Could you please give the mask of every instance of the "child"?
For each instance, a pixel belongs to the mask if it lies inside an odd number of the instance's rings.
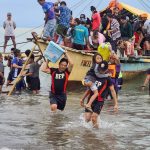
[[[5,80],[4,75],[4,71],[3,58],[2,54],[0,52],[0,94],[2,91],[2,87],[4,83]]]
[[[84,93],[90,94],[89,93],[91,89],[92,93],[93,91],[93,96],[91,97],[89,101],[86,105],[85,108],[92,112],[91,106],[93,102],[98,95],[97,86],[95,84],[95,79],[96,77],[100,78],[107,77],[109,76],[106,74],[99,74],[97,69],[99,65],[103,60],[102,56],[100,54],[96,53],[93,57],[93,64],[91,68],[87,73],[85,78],[82,83],[83,83],[83,85],[90,88],[90,90],[89,89]],[[86,97],[86,94],[85,95]]]
[[[110,56],[108,69],[111,79],[112,83],[113,83],[115,91],[116,91],[117,97],[118,95],[118,90],[119,92],[118,83],[118,78],[121,70],[121,66],[120,61],[117,55],[115,54],[114,54]],[[111,94],[110,95],[112,98]]]
[[[97,93],[99,94],[95,95],[95,98],[93,102],[92,102],[90,98],[90,100],[92,103],[91,108],[92,106],[92,113],[89,109],[85,109],[85,121],[87,122],[92,121],[94,129],[95,128],[99,128],[98,120],[98,116],[99,116],[104,104],[104,101],[107,95],[108,91],[109,90],[110,90],[113,97],[114,103],[114,111],[117,111],[118,109],[118,102],[114,88],[114,87],[110,79],[110,77],[104,77],[102,78],[97,78],[95,79],[95,83],[97,87]],[[101,62],[101,63],[98,68],[98,72],[101,74],[105,74],[107,72],[108,68],[108,63],[105,61]],[[84,96],[80,103],[81,103],[82,108],[84,106],[83,103],[85,98],[89,95],[91,96],[94,93],[92,92],[86,92]]]
[[[30,65],[29,70],[30,71],[22,76],[30,76],[30,81],[32,84],[30,86],[31,90],[33,93],[34,94],[38,94],[40,89],[40,85],[39,72],[40,64],[39,66],[38,62],[35,62],[34,59],[34,55],[32,54],[29,60]]]

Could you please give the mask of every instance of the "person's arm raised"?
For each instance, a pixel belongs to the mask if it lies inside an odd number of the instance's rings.
[[[74,65],[72,60],[68,54],[66,50],[65,52],[65,55],[68,60],[69,64],[68,67],[68,71],[71,72],[73,68]]]
[[[51,72],[49,67],[48,66],[49,61],[47,60],[45,63],[44,61],[40,68],[41,71],[45,73],[50,74]]]

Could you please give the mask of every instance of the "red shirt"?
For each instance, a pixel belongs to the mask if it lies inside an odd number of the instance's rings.
[[[93,19],[92,26],[92,30],[99,30],[101,22],[101,18],[99,13],[94,13],[92,16],[92,21]]]
[[[139,41],[139,33],[138,35],[135,31],[134,35],[135,37],[135,43],[138,43]]]

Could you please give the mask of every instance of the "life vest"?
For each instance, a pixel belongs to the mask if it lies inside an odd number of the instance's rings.
[[[118,79],[119,78],[123,78],[123,75],[121,71],[120,71]]]
[[[116,78],[116,65],[114,64],[109,64],[108,67],[108,69],[111,74],[111,78]]]
[[[111,48],[110,50],[111,46],[110,43],[104,43],[100,44],[98,48],[98,52],[103,58],[103,60],[108,61],[109,61],[109,60],[111,53]]]

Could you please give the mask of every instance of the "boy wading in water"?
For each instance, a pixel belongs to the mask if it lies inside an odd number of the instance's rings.
[[[87,109],[85,109],[85,119],[87,122],[92,121],[93,125],[94,128],[98,128],[98,116],[99,116],[104,104],[104,99],[107,97],[108,89],[110,89],[114,102],[114,110],[117,111],[118,109],[118,101],[117,99],[115,90],[112,82],[111,81],[110,77],[103,77],[101,78],[95,77],[95,85],[96,83],[98,93],[94,101],[92,100],[92,104],[91,107],[93,112]],[[100,74],[105,74],[108,69],[108,63],[105,61],[104,61],[99,65],[98,70]],[[90,102],[91,100],[91,99],[90,99],[93,94],[93,91],[87,91],[84,95],[80,102],[81,106],[84,107],[84,102],[85,98],[89,96]],[[89,104],[89,99],[88,102]]]
[[[73,63],[71,59],[67,53],[66,51],[65,56],[68,58],[63,58],[60,60],[58,68],[49,68],[48,65],[48,60],[47,62],[42,64],[41,68],[41,72],[42,71],[46,73],[51,74],[52,78],[52,82],[50,96],[49,94],[50,101],[50,105],[51,111],[56,112],[57,110],[58,109],[62,111],[64,110],[66,103],[67,97],[66,93],[66,89],[68,81],[68,79],[73,67]]]
[[[37,63],[39,62],[38,61],[42,58],[40,57],[35,63],[34,59],[34,55],[32,54],[29,60],[29,63],[30,65],[28,73],[23,75],[24,76],[29,76],[30,78],[30,88],[34,95],[35,94],[39,94],[40,86],[39,71],[39,69],[41,65]]]

